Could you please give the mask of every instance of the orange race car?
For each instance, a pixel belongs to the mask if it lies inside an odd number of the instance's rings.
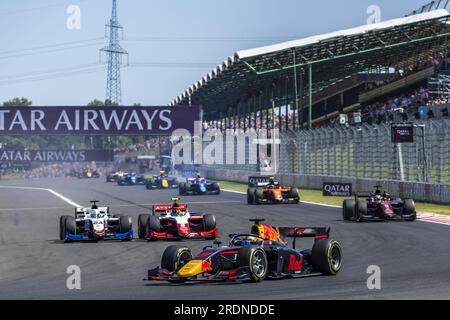
[[[247,192],[247,203],[250,204],[298,204],[300,201],[300,197],[298,189],[294,187],[286,187],[281,185],[276,181],[274,177],[249,177],[249,182]]]

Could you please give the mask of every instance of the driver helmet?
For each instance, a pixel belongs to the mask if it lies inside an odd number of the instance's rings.
[[[196,174],[196,178],[199,179],[201,179],[201,175],[198,171]]]
[[[382,201],[382,196],[380,194],[376,194],[378,195],[375,195],[375,201],[380,202]]]
[[[94,210],[90,210],[89,213],[89,217],[92,219],[96,219],[97,217],[97,212]]]
[[[177,209],[173,209],[172,211],[172,215],[175,216],[184,216],[184,214],[182,210]]]

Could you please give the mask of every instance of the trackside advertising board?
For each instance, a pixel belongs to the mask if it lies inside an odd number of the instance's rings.
[[[0,150],[0,162],[12,162],[16,163],[21,162],[88,162],[92,161],[103,162],[113,162],[113,151],[107,150]]]
[[[270,178],[271,177],[265,176],[250,176],[248,180],[248,186],[251,187],[255,187],[260,183],[268,183]]]
[[[323,196],[336,197],[351,197],[352,195],[352,184],[350,183],[329,183],[325,182],[324,184],[323,182]]]
[[[200,107],[196,106],[189,107],[185,106],[163,107],[70,107],[0,107],[0,135],[57,135],[61,134],[76,135],[171,135],[174,130],[181,129],[194,133],[194,123],[200,120]]]
[[[392,131],[391,135],[392,143],[414,143],[414,128],[413,124],[396,124],[392,125]]]

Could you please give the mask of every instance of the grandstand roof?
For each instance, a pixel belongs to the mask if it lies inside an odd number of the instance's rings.
[[[410,16],[306,38],[253,49],[238,51],[171,102],[172,105],[193,103],[203,105],[217,101],[239,96],[244,91],[258,85],[261,80],[267,79],[276,75],[292,73],[294,68],[300,68],[313,65],[313,91],[319,91],[344,78],[376,66],[392,66],[396,63],[409,59],[412,52],[418,56],[426,52],[431,46],[442,45],[441,40],[449,41],[446,37],[450,35],[449,12],[443,9],[433,11]]]

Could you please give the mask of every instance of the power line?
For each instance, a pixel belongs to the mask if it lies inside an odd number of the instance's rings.
[[[0,52],[0,55],[11,54],[12,54],[25,51],[31,51],[40,50],[58,47],[70,45],[80,44],[82,43],[89,42],[98,41],[102,39],[106,39],[103,37],[97,37],[95,38],[94,38],[83,40],[59,43],[46,45],[35,47],[24,48],[15,50],[3,51]]]
[[[7,80],[19,78],[24,78],[32,76],[41,75],[39,76],[43,75],[55,73],[66,72],[75,70],[79,70],[96,66],[98,67],[100,63],[97,62],[93,63],[78,65],[69,67],[59,68],[49,69],[43,70],[24,73],[20,73],[7,75],[0,76],[0,80]]]
[[[56,49],[43,50],[35,52],[25,53],[16,54],[12,55],[0,56],[0,60],[2,60],[20,57],[28,56],[32,56],[49,53],[65,51],[69,50],[82,48],[94,46],[99,46],[97,45],[104,43],[102,42],[97,42],[95,43],[87,44],[71,46],[69,47],[56,48]]]
[[[105,68],[102,66],[103,67],[98,67],[89,69],[81,70],[74,71],[61,73],[47,76],[43,76],[27,78],[14,80],[6,80],[0,81],[0,86],[4,86],[8,85],[39,81],[56,79],[59,78],[63,78],[72,76],[77,75],[82,75],[100,72],[104,72]]]
[[[249,38],[227,37],[222,37],[216,38],[212,37],[196,38],[174,37],[143,37],[136,36],[132,37],[126,37],[123,41],[134,42],[278,42],[289,41],[297,38]]]
[[[59,2],[60,3],[54,3],[37,7],[16,10],[6,11],[0,12],[0,15],[10,15],[23,13],[30,12],[47,9],[56,7],[67,6],[73,4],[73,1],[68,1],[63,3]],[[77,0],[78,3],[88,1],[86,0]]]
[[[164,68],[208,68],[208,69],[213,67],[218,64],[216,63],[200,62],[134,62],[136,63],[131,63],[127,66],[130,67],[143,67]]]

